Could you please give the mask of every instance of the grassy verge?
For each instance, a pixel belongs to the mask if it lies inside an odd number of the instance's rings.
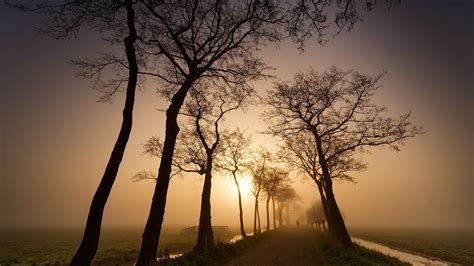
[[[386,245],[390,247],[397,248],[401,250],[405,250],[437,258],[451,262],[467,265],[474,265],[474,241],[473,232],[465,231],[443,230],[393,229],[352,229],[351,234],[357,237]]]
[[[316,254],[320,257],[323,262],[323,265],[384,265],[411,265],[408,263],[402,262],[396,258],[388,256],[378,252],[364,248],[355,244],[353,248],[349,249],[344,249],[335,244],[326,233],[317,232],[315,235],[313,243]]]

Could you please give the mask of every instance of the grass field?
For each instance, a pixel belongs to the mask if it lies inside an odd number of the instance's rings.
[[[69,229],[40,230],[27,229],[23,230],[14,230],[2,231],[0,234],[0,265],[19,264],[30,265],[34,263],[39,264],[67,264],[79,245],[82,235],[82,231]],[[94,261],[94,265],[110,265],[116,263],[123,265],[132,265],[138,254],[141,241],[141,229],[136,228],[123,228],[119,229],[107,229],[102,231],[98,252]],[[192,248],[196,240],[196,234],[182,234],[180,228],[167,228],[162,231],[159,246],[159,251],[160,255],[166,253],[173,254],[186,252]],[[231,229],[226,233],[216,233],[216,242],[222,242],[231,239],[237,232]]]
[[[466,265],[474,265],[474,232],[466,230],[445,230],[423,229],[372,229],[352,228],[350,231],[353,236],[379,243],[384,244],[391,247],[441,259],[450,262],[458,263]]]

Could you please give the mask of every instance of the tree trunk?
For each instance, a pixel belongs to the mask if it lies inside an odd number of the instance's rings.
[[[214,246],[214,241],[212,228],[211,217],[211,204],[210,200],[211,196],[212,176],[212,152],[210,152],[207,157],[207,161],[206,170],[203,188],[202,194],[200,215],[199,224],[198,234],[198,238],[194,249],[200,251],[206,250]]]
[[[243,212],[241,194],[240,187],[235,172],[233,172],[233,177],[237,188],[238,194],[239,211],[240,227],[241,234],[244,239],[246,236],[245,230],[244,229]]]
[[[270,221],[269,206],[270,197],[268,194],[266,202],[266,212],[267,224],[266,231],[269,231],[270,229]]]
[[[261,221],[259,213],[259,208],[257,203],[257,212],[258,226],[258,233],[261,233]]]
[[[258,205],[258,192],[257,195],[255,197],[254,214],[254,227],[253,234],[256,235],[257,233],[257,221]]]
[[[259,197],[260,189],[258,189],[255,198],[254,215],[254,235],[257,235],[255,234],[260,233],[260,223],[259,210],[259,206],[258,201]],[[258,230],[257,227],[257,220],[258,222]]]
[[[317,181],[315,180],[317,186],[320,194],[321,202],[325,216],[325,217],[328,222],[328,224],[329,230],[333,230],[332,228],[334,228],[332,221],[332,217],[330,216],[328,207],[327,202],[321,181]],[[334,231],[332,232],[336,233]]]
[[[287,220],[286,218],[287,222],[288,226],[290,223],[289,209],[289,205],[287,205],[286,208],[287,213],[285,214],[287,214],[286,216]]]
[[[275,208],[274,197],[271,197],[272,201],[272,206],[273,222],[273,229],[277,228],[276,227],[276,217]]]
[[[156,262],[156,255],[165,209],[173,156],[176,139],[180,129],[177,123],[177,116],[187,94],[194,80],[193,78],[188,78],[182,85],[172,98],[171,103],[166,113],[166,124],[165,139],[163,145],[163,150],[156,183],[149,214],[142,238],[142,243],[136,266],[146,265],[154,265]]]
[[[332,222],[333,229],[332,229],[339,244],[344,247],[352,247],[352,242],[345,225],[341,214],[336,202],[332,188],[332,181],[327,163],[325,157],[322,146],[321,139],[316,130],[313,132],[316,142],[316,146],[318,154],[319,162],[320,163],[323,175],[323,185],[326,196],[327,203],[331,224]],[[330,231],[331,233],[331,226]]]
[[[347,230],[342,216],[339,209],[335,198],[333,193],[332,186],[332,180],[325,180],[326,185],[325,186],[326,195],[327,197],[328,207],[330,211],[330,215],[332,216],[333,224],[335,233],[339,243],[344,247],[352,247],[352,241],[349,235]],[[330,181],[327,184],[326,181]]]
[[[283,207],[285,207],[281,204],[279,204],[278,209],[278,226],[281,227],[283,223]]]
[[[83,237],[80,246],[70,262],[71,265],[90,265],[97,251],[100,235],[102,218],[104,209],[119,169],[132,127],[134,100],[137,82],[138,68],[134,44],[137,38],[134,22],[135,22],[135,15],[131,0],[125,1],[125,7],[127,11],[127,23],[129,31],[129,35],[124,40],[125,49],[129,67],[129,76],[127,86],[125,104],[123,111],[123,118],[120,132],[99,185],[93,197],[90,208]]]

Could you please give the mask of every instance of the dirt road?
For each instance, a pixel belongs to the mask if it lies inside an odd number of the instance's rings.
[[[315,254],[312,243],[312,234],[308,234],[307,231],[294,229],[292,230],[289,229],[278,232],[265,242],[246,251],[241,255],[233,259],[225,265],[233,266],[240,265],[320,265],[320,259]]]

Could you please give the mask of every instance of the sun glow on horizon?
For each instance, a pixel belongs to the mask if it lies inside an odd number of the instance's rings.
[[[252,189],[252,182],[250,177],[246,175],[242,175],[244,176],[237,176],[241,192],[244,195],[250,194]]]

